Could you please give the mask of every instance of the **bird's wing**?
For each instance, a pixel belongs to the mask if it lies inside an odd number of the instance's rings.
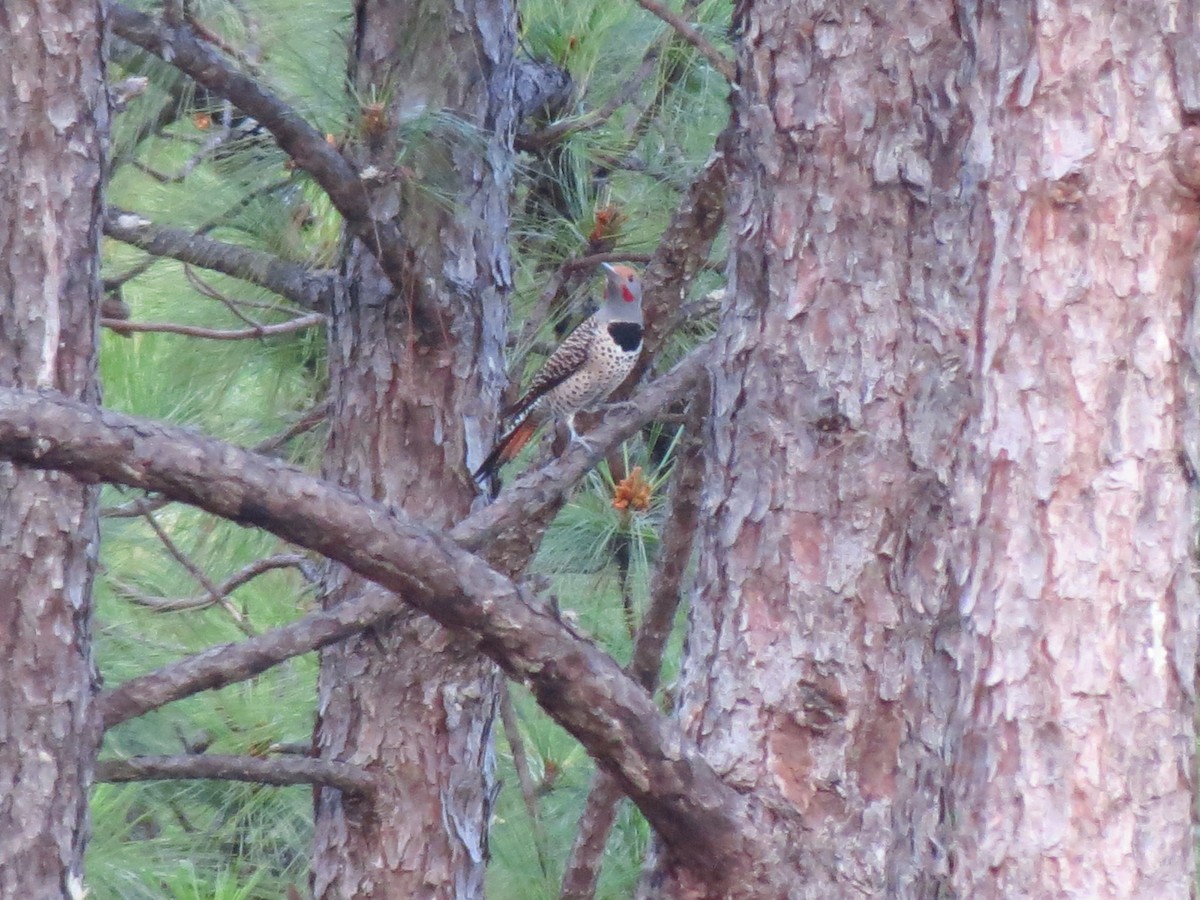
[[[578,326],[549,357],[535,375],[524,395],[504,412],[504,417],[509,418],[521,415],[543,396],[566,380],[587,362],[594,337],[595,321],[590,318]]]

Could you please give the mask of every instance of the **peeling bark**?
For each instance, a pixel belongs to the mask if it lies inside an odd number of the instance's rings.
[[[1194,30],[1200,14],[1197,3],[1109,2],[1039,6],[1038,16],[983,14],[968,33],[983,58],[1003,50],[994,86],[980,81],[966,97],[977,113],[971,147],[990,166],[987,204],[992,244],[972,364],[980,406],[955,504],[971,539],[963,562],[962,635],[952,646],[963,683],[947,744],[953,767],[947,799],[953,812],[952,883],[960,896],[1186,897],[1194,891],[1191,817],[1196,591],[1192,570],[1194,495],[1183,463],[1184,423],[1198,399],[1183,386],[1191,370],[1192,271],[1200,207],[1172,176],[1169,151],[1194,97],[1171,73],[1171,22]]]
[[[390,0],[360,0],[352,42],[350,80],[362,105],[359,141],[346,151],[359,170],[372,166],[389,174],[372,195],[372,216],[403,223],[406,277],[388,280],[368,245],[351,239],[342,264],[347,290],[332,303],[329,341],[332,412],[324,470],[328,478],[401,510],[432,528],[445,528],[466,515],[477,493],[465,461],[486,443],[503,375],[503,296],[509,285],[506,234],[512,162],[514,13],[507,2],[413,4]],[[482,896],[488,827],[494,794],[492,734],[499,674],[472,644],[421,614],[404,608],[394,620],[322,650],[316,745],[322,757],[353,763],[381,776],[378,802],[371,807],[324,788],[317,794],[313,889],[315,898],[468,898]],[[325,608],[379,588],[335,565],[324,580]],[[395,171],[402,152],[406,172]]]
[[[96,403],[95,348],[100,287],[98,262],[102,164],[108,117],[100,43],[102,12],[100,3],[41,0],[15,0],[0,7],[0,57],[6,72],[6,87],[0,93],[0,385],[52,389]],[[87,833],[87,795],[99,736],[91,700],[95,676],[90,647],[91,590],[97,538],[96,491],[66,475],[0,462],[0,737],[0,897],[82,896],[82,855]]]
[[[700,561],[678,708],[685,727],[726,782],[760,801],[765,823],[787,838],[793,897],[1188,896],[1192,865],[1190,822],[1195,591],[1188,565],[1194,503],[1181,465],[1190,373],[1191,259],[1197,224],[1196,199],[1171,179],[1171,139],[1191,106],[1193,56],[1167,28],[1195,28],[1197,11],[1158,3],[986,4],[836,4],[758,0],[737,5],[739,87],[734,102],[738,138],[730,155],[732,276],[713,355],[714,385]],[[642,887],[644,896],[715,896],[695,875],[656,859]]]

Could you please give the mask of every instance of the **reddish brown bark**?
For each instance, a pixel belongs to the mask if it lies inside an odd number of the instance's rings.
[[[366,183],[373,216],[403,225],[407,250],[402,278],[386,278],[370,247],[351,241],[342,266],[347,288],[332,304],[330,325],[331,431],[324,466],[326,477],[402,510],[431,528],[447,527],[466,515],[476,493],[465,462],[471,440],[480,444],[503,377],[502,302],[508,279],[505,242],[513,121],[509,95],[514,43],[513,10],[504,1],[415,5],[394,0],[360,0],[351,45],[350,78],[361,107],[359,142],[348,151],[360,170],[373,166],[384,175]],[[318,791],[313,872],[314,895],[319,898],[472,897],[481,895],[494,781],[491,739],[499,673],[472,645],[419,613],[404,609],[394,620],[322,650],[316,748],[327,758],[353,763],[381,776],[373,807],[326,788]],[[324,582],[326,608],[378,588],[335,566]],[[412,128],[424,116],[426,128]]]
[[[683,723],[727,782],[763,802],[763,817],[790,845],[791,896],[1186,896],[1190,890],[1191,687],[1196,604],[1187,556],[1194,508],[1182,466],[1187,334],[1197,205],[1172,182],[1166,154],[1192,79],[1165,55],[1172,21],[1195,23],[1196,10],[1111,2],[1051,6],[911,2],[903,8],[761,0],[739,4],[738,145],[731,159],[732,279],[717,341],[701,563],[679,705]],[[713,896],[694,874],[657,862],[642,888],[645,896]]]
[[[52,389],[96,402],[95,360],[102,155],[108,118],[100,51],[101,9],[99,3],[16,0],[0,7],[0,59],[4,60],[6,83],[0,94],[0,385]],[[95,677],[90,650],[91,586],[95,563],[96,493],[67,475],[0,462],[0,751],[0,897],[82,896],[82,852],[87,832],[87,794],[99,735],[91,700]]]
[[[1194,286],[1191,274],[1200,209],[1171,174],[1167,152],[1181,125],[1181,107],[1167,51],[1173,20],[1196,27],[1200,6],[1109,0],[1042,9],[1038,18],[983,15],[973,35],[982,47],[1005,48],[998,81],[1013,84],[1009,102],[995,107],[983,83],[968,95],[992,156],[987,201],[992,244],[972,361],[980,407],[957,500],[971,538],[965,550],[961,642],[951,645],[964,681],[947,746],[953,765],[947,798],[954,818],[951,880],[959,896],[1185,897],[1194,892],[1191,814],[1196,593],[1193,571],[1194,494],[1184,465],[1184,421],[1198,398],[1185,392]]]

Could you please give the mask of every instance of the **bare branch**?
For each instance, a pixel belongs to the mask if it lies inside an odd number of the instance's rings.
[[[615,776],[680,862],[717,881],[737,868],[759,837],[746,832],[745,799],[721,781],[672,720],[662,715],[650,696],[597,647],[573,633],[551,610],[531,602],[520,587],[445,536],[419,526],[398,512],[283,464],[180,429],[76,403],[54,393],[0,388],[0,452],[18,463],[158,491],[236,522],[259,527],[347,566],[468,639],[533,692],[544,709]],[[604,451],[571,451],[558,467],[579,466],[579,474]],[[618,412],[609,428],[637,428],[635,411]],[[115,719],[111,705],[101,702],[106,723]],[[542,492],[562,490],[542,477]]]
[[[311,561],[301,554],[280,554],[254,561],[228,578],[211,593],[194,597],[172,598],[148,596],[123,583],[111,582],[115,593],[137,604],[161,612],[181,612],[207,608],[222,599],[228,598],[230,594],[250,581],[269,571],[292,567],[299,569],[307,581],[314,581],[313,573],[308,571]]]
[[[512,700],[512,686],[507,682],[503,682],[500,691],[499,705],[502,725],[511,752],[520,790],[530,819],[538,862],[543,874],[547,873],[546,851],[547,839],[538,808],[536,791],[528,764],[528,759]]]
[[[104,783],[122,783],[153,780],[192,780],[196,779],[231,780],[281,786],[315,784],[336,788],[347,793],[369,797],[376,792],[375,778],[368,772],[348,763],[322,759],[289,757],[273,758],[198,754],[171,756],[139,756],[123,759],[101,759],[96,762],[95,780]]]
[[[312,313],[286,322],[233,330],[212,329],[203,327],[161,322],[137,322],[124,319],[100,318],[100,326],[123,332],[170,333],[196,338],[227,341],[255,339],[282,335],[325,325],[327,317],[320,313]]]
[[[571,134],[600,127],[612,117],[615,112],[634,98],[645,82],[655,71],[661,49],[656,43],[646,52],[639,67],[631,77],[627,79],[621,89],[612,95],[600,108],[580,116],[561,120],[535,133],[518,136],[516,145],[519,150],[536,152],[560,141]]]
[[[198,565],[187,556],[159,524],[151,511],[146,511],[143,516],[170,555],[204,587],[213,603],[220,605],[230,616],[239,629],[250,638],[256,634],[245,618],[219,590]]]
[[[640,374],[668,337],[684,320],[684,303],[696,274],[705,266],[709,251],[724,222],[726,205],[727,165],[724,146],[731,131],[727,130],[718,137],[715,151],[692,182],[662,236],[643,277],[646,294],[646,345],[642,365],[634,372]]]
[[[737,80],[733,62],[721,53],[693,26],[658,0],[635,0],[638,4],[670,26],[678,33],[680,37],[702,54],[731,85]]]
[[[326,271],[315,271],[264,252],[212,239],[186,230],[156,225],[135,214],[109,207],[104,216],[104,232],[106,236],[138,248],[154,256],[170,258],[232,276],[267,289],[303,307],[310,309],[327,309],[336,283],[336,274]]]
[[[219,645],[139,677],[128,680],[112,690],[102,693],[97,700],[102,725],[106,730],[184,697],[247,680],[286,660],[334,643],[394,616],[403,609],[403,602],[391,593],[370,591],[329,610],[312,613],[287,625],[241,642]]]
[[[118,2],[109,6],[109,22],[114,34],[173,65],[201,85],[229,101],[256,120],[273,135],[280,148],[321,186],[345,221],[348,230],[376,256],[385,274],[398,290],[405,291],[410,276],[403,238],[395,221],[373,218],[368,193],[353,166],[326,138],[258,80],[242,72],[212,46],[199,38],[189,25],[170,26]],[[436,309],[417,309],[418,317],[430,322],[437,321]]]

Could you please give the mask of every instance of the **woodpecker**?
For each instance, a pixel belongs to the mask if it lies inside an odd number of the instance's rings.
[[[607,274],[604,300],[598,310],[571,332],[537,372],[525,394],[502,413],[504,418],[514,420],[513,426],[497,443],[473,477],[481,481],[494,475],[503,464],[513,459],[543,424],[552,419],[564,418],[572,439],[582,441],[575,429],[574,414],[607,398],[628,376],[641,352],[643,331],[642,286],[638,273],[628,266],[603,264]]]

